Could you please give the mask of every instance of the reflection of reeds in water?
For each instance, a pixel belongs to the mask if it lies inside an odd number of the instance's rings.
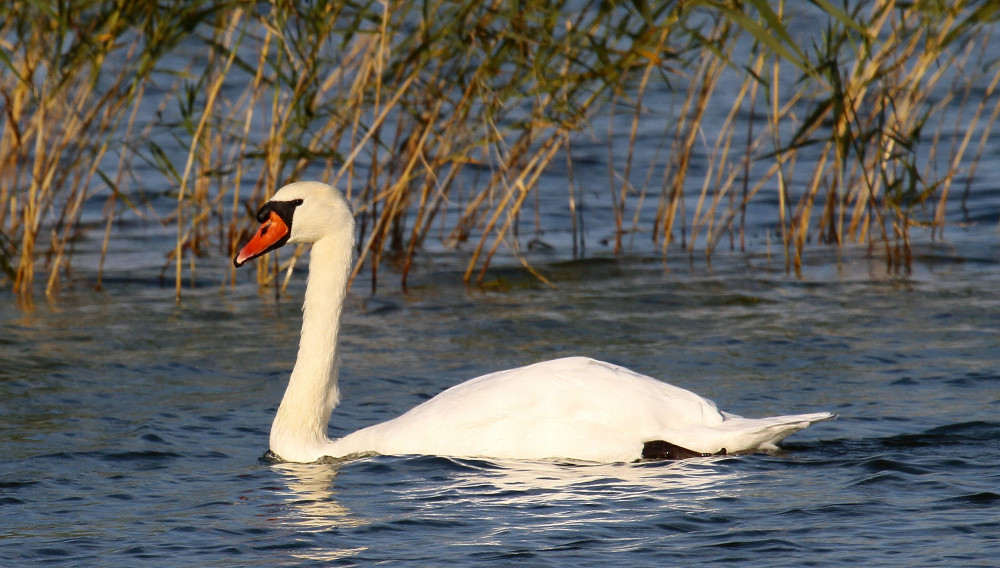
[[[104,254],[114,220],[126,211],[148,214],[130,189],[149,182],[138,177],[137,158],[162,176],[176,198],[174,213],[155,215],[177,227],[170,261],[179,295],[185,270],[193,275],[196,259],[212,246],[231,254],[248,233],[251,209],[278,185],[305,177],[339,184],[357,203],[361,235],[358,254],[376,284],[379,267],[388,260],[398,265],[405,280],[421,244],[434,235],[448,245],[470,244],[466,281],[479,280],[502,246],[521,259],[517,226],[538,197],[538,180],[557,158],[572,166],[571,141],[602,113],[628,111],[628,131],[608,130],[610,142],[625,147],[625,159],[607,162],[616,254],[653,218],[649,232],[666,257],[671,245],[686,251],[743,248],[747,206],[777,196],[774,222],[789,269],[797,268],[806,242],[863,243],[882,249],[891,267],[908,267],[911,227],[926,227],[933,237],[944,229],[946,203],[958,178],[971,179],[1000,109],[994,93],[1000,74],[989,58],[990,32],[1000,14],[994,3],[860,2],[849,8],[827,1],[798,5],[794,14],[765,0],[610,4],[593,0],[568,9],[545,3],[374,2],[360,5],[329,1],[267,4],[197,1],[175,4],[14,2],[0,10],[0,88],[3,130],[0,145],[0,269],[21,296],[35,288],[35,266],[44,256],[47,294],[53,294],[71,258],[73,240],[86,230],[104,230]],[[650,115],[652,89],[676,89],[676,102],[655,163],[639,163],[636,136]],[[105,221],[99,228],[81,225],[83,203],[106,195]],[[721,104],[729,109],[718,131],[705,138],[709,110]],[[583,189],[578,179],[566,181],[576,246],[576,197]],[[260,284],[272,282],[279,268],[268,258],[257,264]],[[791,37],[802,20],[826,26],[802,40]],[[689,165],[704,152],[707,165],[695,180]],[[718,95],[721,82],[740,87]]]

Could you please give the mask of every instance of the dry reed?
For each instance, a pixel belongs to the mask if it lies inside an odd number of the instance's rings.
[[[534,206],[536,235],[544,229],[538,216],[538,179],[562,155],[573,172],[571,145],[597,118],[624,108],[631,120],[626,134],[608,133],[628,146],[624,162],[607,161],[615,255],[630,248],[623,238],[647,230],[665,258],[672,248],[711,255],[723,242],[743,250],[748,206],[776,195],[774,222],[789,270],[797,270],[808,242],[865,243],[882,251],[891,269],[908,269],[911,231],[916,226],[940,237],[955,181],[973,175],[1000,111],[994,96],[1000,73],[987,48],[1000,11],[994,3],[879,1],[836,4],[823,0],[774,7],[765,0],[610,4],[593,0],[569,6],[547,3],[396,1],[269,3],[201,0],[175,5],[90,2],[58,3],[13,1],[0,10],[0,130],[0,270],[16,295],[31,297],[39,264],[47,270],[45,294],[54,295],[70,266],[73,240],[92,227],[81,224],[84,202],[105,194],[102,269],[115,217],[126,210],[176,225],[176,239],[167,259],[179,298],[186,271],[193,280],[197,258],[215,249],[230,255],[251,229],[249,211],[286,181],[307,177],[339,184],[356,203],[360,233],[357,270],[368,267],[373,287],[386,260],[397,266],[404,282],[436,225],[446,246],[471,245],[464,279],[479,283],[502,246],[530,270],[517,230],[522,216]],[[655,163],[639,163],[634,156],[639,126],[652,118],[648,94],[652,87],[675,89],[676,97]],[[130,189],[140,184],[135,159],[155,169],[174,196],[173,212],[155,211],[139,204]],[[575,253],[583,247],[578,203],[585,189],[572,175],[567,184]],[[798,17],[823,18],[824,32],[806,45],[791,32]],[[268,257],[257,264],[260,285],[276,283],[280,270],[294,265],[294,255],[283,263]],[[723,104],[730,110],[706,139],[706,112]],[[692,178],[691,162],[702,151],[708,168]],[[718,94],[722,80],[740,86],[735,94]],[[656,170],[662,173],[659,190],[650,184]]]

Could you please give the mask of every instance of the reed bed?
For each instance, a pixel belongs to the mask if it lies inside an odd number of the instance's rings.
[[[186,275],[193,278],[199,258],[214,251],[231,255],[252,229],[250,211],[281,184],[306,177],[340,185],[353,200],[359,220],[358,270],[369,270],[373,288],[387,262],[405,282],[428,238],[467,251],[466,283],[481,282],[501,248],[531,269],[522,250],[518,225],[538,211],[539,179],[557,163],[572,171],[574,142],[599,135],[593,124],[607,122],[607,140],[626,148],[624,159],[608,158],[607,188],[567,178],[565,191],[574,233],[574,255],[579,253],[577,197],[583,190],[605,194],[614,220],[613,253],[624,253],[637,235],[647,235],[662,255],[746,248],[746,211],[757,202],[774,202],[773,225],[789,271],[798,269],[807,243],[865,243],[897,271],[909,268],[911,233],[915,228],[937,238],[944,232],[946,207],[957,182],[970,183],[1000,111],[1000,67],[990,49],[1000,10],[996,3],[971,1],[773,2],[762,0],[646,3],[564,2],[329,1],[264,3],[229,0],[168,3],[12,1],[0,8],[0,126],[0,275],[18,296],[29,297],[39,285],[52,297],[71,266],[74,240],[103,230],[99,278],[116,219],[127,212],[175,227],[176,237],[164,268],[180,297]],[[640,158],[636,135],[649,123],[663,124],[657,159]],[[151,186],[173,198],[171,210],[149,208],[139,197]],[[262,287],[279,282],[279,263],[269,257],[256,264]],[[104,200],[102,223],[83,223],[84,204]],[[728,108],[720,124],[707,124],[706,113]],[[671,102],[666,110],[651,107],[665,92]],[[691,163],[697,159],[709,164],[693,175]],[[720,82],[740,87],[720,94]]]

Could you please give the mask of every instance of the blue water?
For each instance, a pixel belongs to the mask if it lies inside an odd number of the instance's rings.
[[[503,291],[470,291],[455,285],[455,274],[425,272],[405,295],[384,288],[372,297],[361,282],[349,298],[344,321],[342,403],[330,422],[334,436],[394,416],[449,386],[487,371],[563,355],[584,354],[620,363],[711,397],[725,410],[752,416],[830,410],[840,413],[838,421],[818,424],[788,439],[782,453],[636,464],[597,464],[446,459],[435,457],[374,457],[335,465],[263,464],[268,429],[295,354],[302,281],[295,279],[286,299],[258,295],[249,278],[222,291],[213,283],[188,291],[180,305],[151,278],[113,278],[102,292],[80,285],[29,313],[0,303],[0,564],[12,566],[441,566],[663,566],[686,565],[793,566],[995,566],[1000,553],[1000,315],[998,248],[984,247],[963,257],[950,248],[928,246],[910,276],[892,275],[863,254],[816,258],[801,278],[789,277],[765,256],[719,256],[712,264],[669,269],[641,258],[562,263],[542,267],[559,287],[554,290],[517,271],[499,272]]]

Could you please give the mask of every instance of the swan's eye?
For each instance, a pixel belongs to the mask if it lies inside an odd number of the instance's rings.
[[[256,217],[259,223],[265,223],[269,217],[272,211],[277,213],[286,223],[290,225],[293,212],[296,207],[302,205],[304,201],[302,198],[289,201],[269,201],[262,206],[258,211]]]

